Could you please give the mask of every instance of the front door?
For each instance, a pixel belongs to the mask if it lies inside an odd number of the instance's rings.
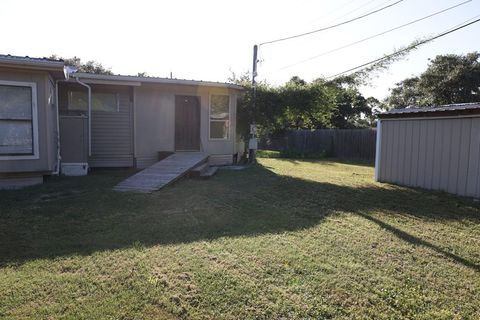
[[[200,104],[199,97],[195,96],[175,96],[175,151],[200,151]]]

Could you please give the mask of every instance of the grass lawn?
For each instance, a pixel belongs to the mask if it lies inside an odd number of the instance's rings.
[[[111,187],[132,172],[124,171],[104,171],[78,178],[53,178],[43,185],[19,191],[0,191],[0,319],[136,319],[207,318],[248,319],[256,318],[293,319],[306,318],[369,319],[480,319],[480,205],[468,199],[372,182],[373,168],[369,166],[312,160],[260,159],[259,165],[242,171],[221,171],[211,180],[183,180],[157,193],[144,195],[112,192]]]

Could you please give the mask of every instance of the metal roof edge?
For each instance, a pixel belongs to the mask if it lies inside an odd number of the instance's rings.
[[[178,79],[174,79],[154,77],[144,77],[125,75],[108,75],[88,73],[77,72],[72,74],[73,77],[78,77],[84,79],[99,80],[114,81],[118,81],[122,82],[127,81],[131,82],[154,83],[162,84],[185,85],[202,86],[215,87],[228,88],[238,90],[244,90],[244,87],[235,84],[218,82],[208,81],[194,80]]]
[[[45,60],[28,58],[16,57],[10,56],[12,57],[0,55],[0,63],[5,64],[17,65],[24,66],[39,66],[51,68],[55,68],[63,70],[64,64],[64,62],[62,61]]]
[[[473,102],[471,103],[464,103],[432,106],[424,107],[414,106],[416,107],[409,107],[398,109],[394,109],[378,114],[377,117],[381,119],[384,118],[409,117],[413,117],[421,115],[424,116],[431,116],[435,115],[440,116],[447,113],[449,114],[456,113],[480,113],[480,102]]]

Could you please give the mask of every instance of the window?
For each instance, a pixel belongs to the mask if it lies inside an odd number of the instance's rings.
[[[107,112],[119,112],[119,101],[117,94],[113,93],[102,93],[92,92],[92,111]],[[88,95],[86,91],[69,91],[68,96],[69,99],[68,104],[68,109],[78,111],[88,111]]]
[[[212,95],[210,101],[210,139],[218,139],[225,140],[229,138],[230,117],[230,113],[229,109],[230,101],[229,96],[225,95]]]
[[[0,81],[0,156],[9,158],[19,156],[19,160],[30,156],[30,158],[38,158],[37,149],[38,151],[37,121],[36,98],[36,83],[31,83],[8,81]]]

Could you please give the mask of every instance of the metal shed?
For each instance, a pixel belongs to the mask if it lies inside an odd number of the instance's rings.
[[[439,190],[464,196],[480,198],[480,103],[471,103],[467,104],[444,105],[432,107],[396,109],[379,115],[379,119],[377,127],[377,139],[375,169],[375,179],[378,181],[433,190]]]

